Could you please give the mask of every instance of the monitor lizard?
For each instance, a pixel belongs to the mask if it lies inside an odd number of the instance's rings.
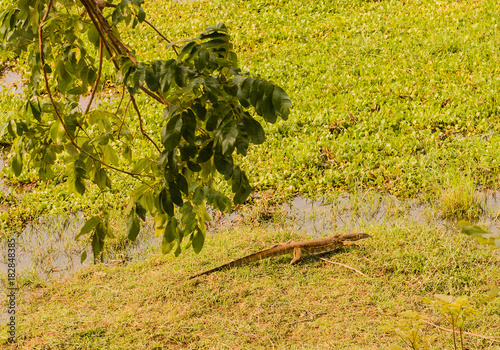
[[[339,248],[345,245],[349,245],[354,244],[354,241],[370,237],[367,233],[348,233],[348,234],[338,235],[331,237],[299,242],[289,242],[282,244],[273,247],[235,260],[215,268],[202,272],[190,277],[190,279],[209,274],[213,272],[229,269],[248,263],[261,260],[267,258],[284,254],[293,253],[293,258],[290,263],[293,264],[299,260],[304,253],[310,255],[320,254],[329,252]]]

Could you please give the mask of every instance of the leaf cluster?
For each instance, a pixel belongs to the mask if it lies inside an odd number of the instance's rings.
[[[195,39],[169,44],[166,48],[181,46],[175,59],[157,59],[151,62],[141,62],[120,39],[118,24],[123,23],[127,29],[146,22],[141,0],[123,0],[111,10],[97,8],[92,0],[39,1],[31,2],[19,0],[0,14],[0,36],[4,50],[27,53],[31,73],[25,97],[25,105],[15,118],[0,126],[0,137],[10,136],[13,140],[11,163],[14,174],[19,175],[28,167],[36,170],[41,181],[56,177],[55,166],[63,164],[65,181],[76,194],[85,195],[88,186],[97,186],[102,193],[101,214],[88,220],[79,236],[89,235],[95,259],[101,255],[106,237],[112,236],[106,213],[105,192],[114,191],[112,171],[129,175],[138,180],[126,209],[128,238],[135,241],[140,231],[141,223],[151,216],[155,218],[155,235],[163,237],[162,251],[166,253],[173,250],[177,256],[182,250],[181,244],[186,236],[186,249],[192,246],[196,253],[201,250],[206,232],[207,205],[219,210],[229,210],[232,204],[243,204],[251,192],[250,180],[235,160],[234,155],[246,156],[250,144],[262,144],[265,140],[264,130],[254,113],[271,123],[288,118],[291,102],[284,90],[272,83],[240,70],[227,28],[222,24],[209,27]],[[77,107],[80,95],[90,93],[92,98],[103,88],[100,82],[102,67],[105,63],[116,67],[116,85],[128,99],[126,107],[111,111],[101,107],[82,110]],[[161,116],[154,127],[151,136],[147,133],[138,98],[144,94],[158,104]],[[233,195],[232,200],[214,188],[219,175],[229,184]],[[148,145],[140,158],[133,157],[132,148],[140,140]]]

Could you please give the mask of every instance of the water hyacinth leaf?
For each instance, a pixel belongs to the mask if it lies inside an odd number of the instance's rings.
[[[462,233],[464,233],[468,235],[479,235],[488,234],[489,232],[485,230],[478,226],[466,221],[460,221],[459,220],[458,225],[461,229]]]

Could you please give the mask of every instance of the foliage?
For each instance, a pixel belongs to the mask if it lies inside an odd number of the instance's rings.
[[[465,345],[463,337],[464,331],[464,323],[471,318],[471,316],[481,314],[478,310],[472,306],[469,297],[465,296],[460,296],[456,298],[448,295],[436,294],[433,299],[425,297],[419,298],[424,302],[436,310],[451,327],[453,338],[453,343],[456,350],[458,345],[463,350]],[[400,315],[406,319],[401,320],[394,324],[386,326],[382,329],[396,334],[412,349],[428,349],[435,337],[427,338],[421,334],[425,327],[420,314],[414,311],[406,311]],[[460,221],[458,225],[463,233],[476,238],[480,244],[492,246],[496,248],[500,248],[500,241],[499,237],[491,234],[478,226],[466,221]],[[494,286],[490,292],[485,296],[476,300],[480,304],[484,304],[489,301],[500,296],[500,290],[498,286]],[[457,340],[456,334],[457,330],[459,334],[459,339]],[[401,349],[394,345],[393,349]]]
[[[30,69],[30,79],[25,91],[25,105],[15,119],[11,119],[0,127],[0,136],[8,135],[13,138],[10,164],[14,175],[20,176],[26,168],[36,169],[39,179],[46,181],[59,177],[75,193],[85,196],[90,186],[97,186],[101,200],[100,213],[87,221],[78,236],[90,235],[95,260],[100,256],[106,237],[112,237],[105,194],[119,189],[112,181],[111,171],[131,176],[136,180],[126,211],[128,238],[135,241],[140,230],[140,224],[149,214],[155,218],[155,235],[163,237],[163,252],[167,253],[174,249],[176,255],[180,254],[183,238],[198,253],[202,248],[206,231],[207,204],[222,211],[230,208],[231,200],[213,186],[218,173],[227,181],[233,194],[232,203],[244,203],[251,190],[247,176],[235,160],[234,154],[245,156],[250,144],[262,144],[265,139],[264,129],[251,113],[252,109],[267,122],[275,123],[278,117],[288,119],[291,101],[281,88],[256,76],[241,71],[226,27],[222,24],[209,27],[197,38],[166,46],[176,52],[175,58],[140,61],[120,39],[120,30],[130,30],[139,25],[148,25],[156,30],[146,19],[141,0],[123,0],[108,12],[108,7],[98,7],[93,0],[41,0],[33,2],[20,0],[5,9],[0,16],[0,35],[3,41],[3,50],[26,56]],[[107,110],[89,106],[82,111],[77,109],[80,95],[90,93],[91,102],[103,86],[101,76],[104,65],[113,65],[116,71],[115,85],[128,100],[125,109]],[[162,110],[162,118],[149,136],[137,97],[143,93]],[[134,145],[140,138],[149,142],[139,159],[134,154]],[[59,164],[66,168],[63,175],[55,172]],[[129,114],[129,107],[136,113]]]
[[[465,296],[461,296],[457,298],[451,296],[438,294],[433,297],[435,299],[422,298],[422,301],[434,308],[444,318],[447,323],[451,325],[452,329],[453,340],[454,348],[457,349],[456,329],[459,330],[461,349],[464,350],[464,342],[463,337],[464,323],[472,314],[478,314],[477,310],[473,308],[470,304],[469,298]]]
[[[461,228],[461,232],[473,237],[476,238],[479,243],[483,245],[489,245],[494,247],[500,250],[500,236],[492,234],[478,226],[466,221],[459,221],[457,225]]]
[[[426,336],[422,333],[426,326],[422,320],[422,316],[416,311],[405,311],[400,314],[402,318],[393,324],[382,327],[383,331],[395,333],[409,348],[416,350],[424,350],[431,349],[432,344],[436,338],[436,336]],[[395,345],[390,348],[393,349],[401,349],[401,347]]]

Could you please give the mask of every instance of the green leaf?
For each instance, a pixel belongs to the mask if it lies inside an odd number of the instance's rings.
[[[163,214],[160,214],[155,217],[155,223],[154,228],[155,226],[155,231],[154,233],[155,237],[159,237],[164,235],[166,228],[166,224],[165,224],[168,218],[167,215]]]
[[[84,225],[81,229],[79,233],[75,238],[75,240],[76,240],[83,235],[90,233],[100,222],[101,224],[101,218],[97,216],[94,216],[86,221]]]
[[[103,260],[103,258],[101,255],[102,250],[103,250],[105,234],[101,223],[100,225],[97,225],[94,231],[92,238],[92,247],[94,258],[94,262],[97,262],[98,257],[101,256],[101,260]]]
[[[158,90],[160,88],[160,84],[156,76],[154,70],[149,67],[147,67],[145,71],[145,81],[149,89],[154,92]]]
[[[200,231],[202,230],[197,229],[193,235],[192,242],[192,246],[195,253],[197,254],[202,250],[204,243],[205,239],[205,235]]]
[[[251,89],[253,84],[255,80],[252,78],[248,78],[243,81],[243,82],[239,87],[238,94],[237,92],[237,97],[240,103],[243,107],[248,108],[251,104],[249,98]]]
[[[213,153],[213,145],[214,143],[212,139],[207,145],[202,148],[198,154],[197,160],[197,163],[203,163],[207,161],[212,157]]]
[[[138,202],[135,202],[136,206],[135,211],[138,216],[142,221],[146,221],[147,210]]]
[[[159,198],[163,211],[169,215],[171,217],[175,216],[174,215],[174,206],[169,194],[167,192],[165,188],[160,192],[160,196]]]
[[[238,204],[242,204],[246,201],[252,190],[252,188],[249,183],[248,179],[246,175],[242,170],[241,173],[241,181],[240,186],[235,194],[233,198],[233,203]]]
[[[202,169],[202,167],[198,164],[191,161],[187,161],[187,165],[190,170],[194,172],[200,172]]]
[[[198,54],[198,59],[195,60],[195,66],[198,71],[201,71],[207,67],[209,63],[210,59],[210,53],[206,50],[200,50]]]
[[[282,119],[287,120],[289,115],[289,110],[292,104],[290,99],[284,90],[277,86],[276,85],[272,93],[272,103],[275,109],[275,110],[279,112],[282,118]]]
[[[216,167],[216,170],[225,177],[225,180],[229,180],[231,178],[233,170],[233,160],[231,156],[230,155],[226,156],[219,152],[215,152],[214,157],[214,163]]]
[[[162,144],[164,145],[165,151],[169,152],[175,149],[179,143],[181,139],[181,137],[180,133],[175,130],[171,130],[162,135]]]
[[[179,190],[185,194],[186,196],[189,195],[188,186],[189,188],[188,183],[185,177],[181,174],[177,174],[175,179],[178,186]]]
[[[19,176],[22,172],[23,166],[23,159],[20,153],[16,153],[12,159],[11,165],[14,172],[15,176]]]
[[[118,157],[115,152],[113,148],[108,144],[109,145],[104,146],[104,158],[105,162],[112,165],[117,166],[119,165],[119,161]]]
[[[168,243],[165,238],[166,237],[163,237],[162,244],[162,254],[167,254],[172,250],[176,243],[173,241]]]
[[[175,65],[175,70],[174,79],[177,85],[182,88],[182,87],[186,86],[187,72],[187,67],[186,67],[182,65],[177,65],[176,67]]]
[[[249,135],[251,142],[255,144],[262,144],[265,140],[265,132],[260,123],[252,117],[248,116],[242,120],[246,128],[246,130]]]
[[[461,228],[461,232],[464,233],[468,235],[475,236],[479,235],[480,236],[484,234],[488,234],[489,232],[476,225],[474,225],[471,223],[463,220],[458,222],[458,226]]]
[[[273,84],[268,84],[263,97],[262,106],[262,110],[263,116],[266,121],[270,123],[275,123],[277,119],[277,115],[275,109],[273,105],[272,98],[273,92],[275,88]]]
[[[140,231],[140,225],[139,220],[135,212],[132,212],[129,216],[127,222],[127,227],[128,239],[132,241],[135,241]]]
[[[83,195],[85,192],[86,188],[84,179],[76,174],[75,173],[74,182],[74,187],[77,193],[81,195]]]
[[[230,122],[225,125],[222,130],[221,135],[222,152],[224,155],[231,154],[234,150],[234,146],[236,139],[238,135],[238,130],[234,123]]]
[[[164,109],[163,115],[163,119],[165,120],[169,120],[174,113],[180,109],[180,106],[169,106]]]
[[[166,227],[164,235],[164,240],[168,243],[173,242],[177,237],[177,229],[178,223],[176,218],[175,217],[171,217]]]
[[[182,195],[177,184],[173,181],[171,182],[169,182],[169,191],[172,202],[178,206],[181,207],[183,206],[183,202]]]
[[[206,128],[207,131],[214,131],[217,127],[219,123],[222,118],[221,117],[218,113],[210,113],[207,119],[205,128]]]
[[[207,111],[205,107],[199,103],[195,103],[195,104],[191,106],[191,109],[199,120],[204,121],[205,121],[206,117]]]
[[[198,44],[194,41],[192,41],[182,47],[181,48],[177,57],[177,61],[180,62],[182,61],[185,56],[190,54],[194,47],[195,48]]]
[[[87,253],[88,252],[84,251],[83,252],[81,255],[81,260],[80,258],[81,264],[83,264],[83,263],[87,258]]]

